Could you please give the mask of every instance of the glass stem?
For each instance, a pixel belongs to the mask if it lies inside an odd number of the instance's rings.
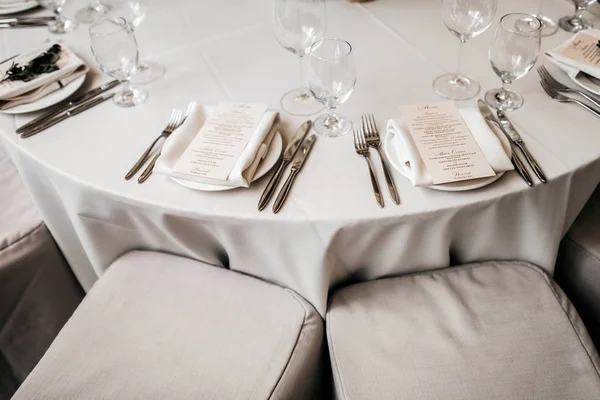
[[[581,6],[577,5],[576,6],[575,18],[578,20],[582,20],[583,18],[583,13],[585,9],[586,8]]]
[[[536,16],[539,17],[543,16],[543,8],[544,0],[540,0],[539,2],[538,11]]]
[[[62,15],[61,10],[62,12],[62,8],[58,7],[60,8],[56,8],[53,10],[53,14],[55,15],[57,22],[64,22],[65,20],[65,19]]]
[[[462,63],[462,59],[463,49],[465,41],[461,39],[460,41],[459,48],[457,65],[456,72],[457,78],[456,80],[458,81],[462,75],[461,76]]]
[[[303,94],[306,94],[305,80],[304,71],[303,60],[304,62],[304,56],[299,56],[299,76],[300,84],[299,88]]]
[[[510,82],[503,80],[502,81],[502,86],[501,90],[497,93],[496,98],[500,103],[505,103],[509,101],[510,99],[510,93],[507,86],[508,85],[512,82]]]
[[[339,120],[335,112],[337,106],[325,104],[327,110],[326,115],[324,122],[324,124],[327,128],[331,128],[331,127],[339,122]]]

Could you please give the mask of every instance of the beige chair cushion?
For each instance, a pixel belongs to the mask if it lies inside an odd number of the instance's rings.
[[[532,399],[547,400],[587,400],[600,398],[599,358],[576,312],[559,288],[539,268],[523,263],[489,262],[358,284],[341,290],[333,295],[326,319],[329,345],[337,398],[348,399],[442,400],[446,399],[475,400],[489,399],[500,400]]]
[[[117,260],[93,287],[40,362],[16,394],[15,400],[125,399],[129,400],[174,399],[293,399],[312,398],[311,391],[316,389],[323,346],[323,327],[321,318],[310,304],[291,291],[224,269],[183,258],[153,252],[132,252]]]

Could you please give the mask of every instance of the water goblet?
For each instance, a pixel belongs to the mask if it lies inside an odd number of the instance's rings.
[[[314,121],[313,126],[317,133],[329,137],[336,137],[344,135],[350,131],[352,124],[347,118],[335,113],[335,109],[341,104],[348,100],[354,89],[356,81],[356,72],[351,45],[346,41],[339,39],[320,39],[311,46],[309,54],[308,81],[309,88],[313,96],[326,107],[327,112],[319,117]]]
[[[147,99],[148,94],[146,90],[132,86],[130,81],[133,72],[138,62],[138,46],[133,32],[125,19],[118,17],[107,17],[94,21],[89,28],[92,52],[101,70],[112,77],[126,83],[125,87],[118,93],[114,95],[113,100],[118,106],[129,107],[141,104]]]
[[[279,43],[286,49],[298,57],[300,70],[300,88],[291,90],[283,95],[280,102],[282,109],[292,115],[311,115],[321,111],[323,107],[310,93],[306,88],[303,61],[309,51],[312,44],[323,36],[327,26],[325,0],[274,0],[273,16],[274,34]]]
[[[497,6],[497,0],[442,0],[441,12],[444,23],[449,31],[457,37],[460,41],[458,60],[457,72],[445,74],[436,78],[433,83],[434,90],[443,97],[455,100],[466,100],[474,97],[480,92],[480,87],[479,83],[472,79],[464,76],[460,74],[461,66],[463,44],[484,32],[491,24],[496,12]]]
[[[503,16],[500,21],[489,49],[489,57],[492,68],[502,81],[502,88],[488,91],[485,96],[486,102],[493,108],[505,111],[515,110],[521,107],[524,102],[523,97],[505,86],[526,75],[536,62],[540,52],[542,23],[534,15],[514,13]]]
[[[544,0],[540,0],[538,7],[538,12],[533,15],[540,20],[542,24],[542,37],[550,36],[556,33],[558,29],[558,25],[553,19],[548,16],[543,14],[543,8]]]
[[[568,16],[564,17],[559,20],[559,25],[563,30],[574,33],[584,29],[592,28],[592,23],[591,23],[583,17],[583,13],[588,5],[590,5],[597,0],[572,0],[575,6],[575,14],[572,16]]]
[[[47,25],[51,33],[61,34],[68,33],[74,30],[77,26],[77,22],[73,20],[67,18],[62,14],[62,10],[67,0],[38,0],[39,5],[51,11],[55,14],[55,20]]]
[[[149,0],[111,0],[111,9],[109,12],[110,15],[119,16],[125,19],[134,32],[144,19],[147,13]],[[165,71],[165,67],[155,62],[140,60],[134,69],[131,81],[138,84],[152,82],[164,75]]]

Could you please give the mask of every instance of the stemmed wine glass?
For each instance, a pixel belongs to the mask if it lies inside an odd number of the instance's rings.
[[[470,78],[461,75],[460,71],[461,67],[462,52],[463,44],[484,32],[491,24],[496,12],[497,6],[497,0],[442,0],[441,12],[444,23],[449,31],[457,37],[460,41],[460,45],[458,61],[457,72],[442,75],[435,79],[433,83],[434,90],[443,97],[455,100],[466,100],[474,97],[480,92],[480,87],[479,83]]]
[[[144,19],[147,13],[149,0],[111,0],[111,8],[108,14],[123,17],[130,26],[132,30],[136,29]],[[137,83],[145,83],[153,81],[161,77],[165,72],[165,67],[155,62],[147,61],[139,61],[133,72],[132,82]]]
[[[494,38],[489,50],[489,56],[492,68],[502,81],[502,88],[488,91],[485,96],[485,100],[491,107],[505,111],[515,110],[521,107],[524,101],[522,96],[505,86],[522,77],[533,67],[539,55],[541,44],[541,36],[542,24],[540,20],[532,15],[515,13],[503,16],[495,32]]]
[[[346,41],[339,39],[320,39],[311,46],[309,54],[308,83],[312,95],[327,108],[327,113],[318,117],[314,122],[313,126],[317,133],[329,137],[335,137],[343,135],[350,131],[352,124],[347,118],[335,113],[335,109],[349,98],[354,89],[356,81],[356,73],[352,50],[352,46]]]
[[[564,17],[559,20],[559,26],[564,30],[570,32],[579,32],[580,30],[592,28],[592,23],[591,23],[583,17],[583,13],[588,5],[590,5],[597,0],[572,0],[575,6],[575,14],[572,16],[568,16]]]
[[[56,20],[48,24],[50,32],[60,34],[68,33],[74,30],[77,26],[77,22],[73,20],[67,18],[62,14],[62,10],[67,0],[38,0],[39,5],[51,11],[55,14]]]
[[[540,0],[538,7],[538,12],[533,15],[540,20],[542,24],[542,37],[550,36],[556,33],[558,29],[557,23],[551,18],[543,14],[543,9],[544,0]]]
[[[147,99],[148,94],[146,90],[132,86],[130,80],[133,72],[138,62],[138,46],[133,32],[125,19],[113,16],[100,19],[92,23],[89,29],[92,52],[101,70],[111,77],[127,83],[121,92],[114,95],[113,100],[118,106],[129,107],[141,104]]]
[[[101,0],[90,0],[87,5],[83,8],[77,11],[76,16],[77,20],[83,23],[90,23],[98,19],[102,15],[106,13],[107,7]]]
[[[311,115],[323,110],[322,105],[313,98],[305,87],[306,83],[304,77],[303,59],[307,54],[312,44],[323,36],[327,26],[325,0],[274,0],[273,19],[275,37],[283,47],[298,57],[300,70],[300,88],[292,90],[283,95],[280,102],[283,110],[293,115]]]

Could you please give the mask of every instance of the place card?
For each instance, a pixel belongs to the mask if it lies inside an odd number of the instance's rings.
[[[440,184],[493,176],[496,175],[467,126],[457,108],[451,100],[446,102],[418,105],[404,106],[400,107],[403,119],[414,141],[434,184]]]
[[[564,48],[559,53],[576,61],[590,65],[594,67],[598,67],[600,63],[600,49],[597,45],[600,40],[596,37],[584,32],[579,32],[571,42]]]
[[[215,180],[226,180],[237,162],[250,139],[255,132],[260,121],[267,110],[267,105],[263,104],[221,102],[215,108],[211,115],[205,122],[200,130],[176,163],[173,169],[173,173],[179,175],[190,175]]]

